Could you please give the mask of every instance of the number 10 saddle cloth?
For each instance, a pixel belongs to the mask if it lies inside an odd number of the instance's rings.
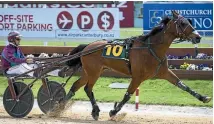
[[[109,41],[107,42],[112,44],[106,45],[106,46],[103,51],[102,56],[106,58],[119,59],[121,59],[128,60],[129,52],[130,46],[131,48],[131,43],[129,42],[124,41],[126,40],[112,40],[114,41]]]

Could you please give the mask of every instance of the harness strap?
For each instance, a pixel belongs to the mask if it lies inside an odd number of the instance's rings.
[[[165,58],[164,56],[162,60],[159,58],[151,46],[150,42],[150,38],[148,38],[147,43],[149,44],[145,44],[148,46],[144,47],[146,46],[140,47],[135,47],[130,49],[141,49],[148,48],[149,52],[153,55],[152,56],[156,57],[155,58],[159,63],[155,73],[152,78],[154,78],[158,73],[162,64],[163,64],[166,59],[166,55]]]
[[[153,76],[152,78],[154,78],[158,73],[162,64],[163,64],[166,59],[166,57],[164,57],[161,61],[160,63],[159,61],[159,64],[156,70],[156,72]]]
[[[159,59],[161,58],[158,58],[156,54],[153,49],[153,48],[150,47],[149,49],[150,53],[154,56],[156,60],[160,63],[162,60]]]
[[[152,78],[156,76],[157,75],[159,71],[161,66],[165,60],[166,58],[165,56],[162,60],[158,57],[157,56],[150,44],[150,38],[148,38],[148,49],[149,51],[155,58],[159,63],[155,73]]]
[[[161,61],[160,57],[159,59],[153,49],[150,47],[149,50],[150,52],[155,58],[159,63],[155,73],[152,78],[154,78],[158,73],[162,64],[163,64],[166,59],[166,57],[164,57]]]

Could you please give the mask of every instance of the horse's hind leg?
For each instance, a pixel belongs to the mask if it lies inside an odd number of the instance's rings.
[[[84,71],[82,71],[83,75],[76,81],[74,82],[67,95],[61,100],[60,101],[59,108],[63,110],[68,102],[69,100],[70,99],[74,96],[76,91],[79,91],[77,90],[86,84],[88,80],[86,75]]]
[[[132,78],[132,80],[125,95],[124,96],[123,100],[117,105],[117,103],[115,103],[114,108],[114,109],[109,112],[110,117],[112,117],[116,115],[122,108],[126,103],[127,102],[129,101],[133,93],[136,91],[137,87],[139,87],[140,83],[141,85],[141,80],[140,80],[136,78]]]
[[[211,99],[211,97],[203,96],[190,88],[184,84],[183,83],[169,68],[168,70],[165,74],[165,75],[159,78],[163,78],[167,80],[171,83],[183,90],[189,93],[196,98],[204,103],[208,103]]]
[[[88,75],[88,82],[86,86],[85,85],[84,89],[88,97],[89,98],[92,105],[92,113],[91,113],[93,118],[96,120],[98,120],[99,116],[100,109],[99,108],[97,104],[95,99],[94,94],[92,91],[92,89],[95,83],[99,77],[101,73],[101,69],[99,70],[93,70],[93,73],[91,70],[90,73]]]
[[[82,75],[81,76],[78,80],[74,82],[68,93],[64,99],[63,101],[66,102],[74,96],[76,91],[80,90],[78,89],[85,85],[88,81],[87,75],[86,75],[84,71],[82,71]]]

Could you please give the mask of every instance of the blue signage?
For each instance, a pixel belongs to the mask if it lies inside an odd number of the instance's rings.
[[[143,5],[143,25],[144,33],[146,33],[150,30],[162,20],[162,17],[167,16],[171,16],[171,10],[175,10],[180,14],[186,18],[188,18],[192,20],[193,24],[192,24],[194,28],[200,32],[201,30],[206,31],[210,31],[210,33],[213,29],[213,3],[211,2],[144,2]]]

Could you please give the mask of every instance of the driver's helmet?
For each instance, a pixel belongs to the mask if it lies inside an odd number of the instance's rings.
[[[8,36],[8,41],[10,42],[14,41],[15,38],[19,38],[23,36],[17,31],[13,31],[9,33]]]

